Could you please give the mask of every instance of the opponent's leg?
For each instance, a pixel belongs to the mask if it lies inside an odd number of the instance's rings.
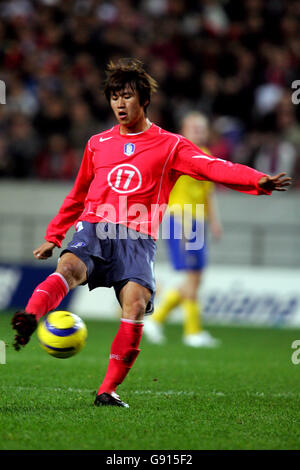
[[[202,306],[197,297],[197,295],[202,279],[202,271],[198,271],[188,271],[185,284],[181,286],[180,292],[183,299],[181,304],[183,309],[184,317],[184,332],[183,341],[187,346],[196,347],[216,347],[220,341],[212,337],[209,332],[203,330],[202,319]]]
[[[161,344],[165,342],[165,337],[163,331],[163,325],[169,315],[173,309],[179,305],[182,299],[181,295],[178,289],[169,289],[165,294],[161,302],[155,310],[154,314],[150,318],[145,321],[144,332],[147,339],[152,343],[157,344]]]
[[[60,259],[56,271],[39,284],[34,291],[24,311],[17,312],[12,319],[12,325],[16,332],[14,346],[16,350],[28,343],[30,337],[35,330],[39,319],[44,315],[58,306],[69,291],[86,280],[86,266],[79,258],[72,253],[66,252]]]
[[[198,302],[197,295],[200,284],[202,277],[201,271],[188,271],[186,274],[186,279],[185,283],[181,286],[180,291],[183,300],[182,302],[182,306],[184,314],[184,336],[196,334],[202,331],[201,308]]]
[[[162,299],[152,315],[145,321],[144,332],[146,337],[151,343],[158,344],[164,343],[166,339],[164,334],[163,327],[164,324],[171,311],[179,305],[181,301],[181,294],[177,288],[171,288],[164,294]],[[178,217],[171,213],[169,220],[169,236],[166,241],[170,260],[175,270],[183,269],[185,267],[184,258],[184,245],[178,235],[182,233],[182,221]]]
[[[200,333],[202,329],[201,322],[201,314],[200,307],[197,300],[197,294],[201,279],[201,271],[188,271],[185,282],[176,289],[174,289],[167,291],[162,301],[151,317],[146,320],[144,330],[146,336],[149,341],[155,344],[160,344],[164,343],[165,339],[163,332],[163,324],[172,310],[179,305],[183,306],[184,316],[184,337]]]
[[[113,341],[111,348],[109,362],[105,377],[99,389],[94,403],[96,406],[103,405],[123,406],[128,407],[126,403],[122,402],[115,392],[118,385],[122,383],[133,365],[140,351],[139,346],[143,330],[143,320],[147,305],[152,293],[146,288],[134,282],[130,281],[122,289],[120,295],[120,300],[122,307],[122,315],[120,327]]]

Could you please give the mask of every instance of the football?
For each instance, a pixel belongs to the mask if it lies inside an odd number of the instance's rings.
[[[85,344],[87,336],[87,329],[85,324],[80,317],[67,311],[56,311],[47,315],[38,325],[37,334],[42,349],[52,356],[58,358],[68,358],[75,355],[82,349]]]

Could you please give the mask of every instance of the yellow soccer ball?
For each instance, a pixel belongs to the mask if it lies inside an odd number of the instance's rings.
[[[82,349],[85,344],[87,336],[87,329],[85,324],[80,317],[72,313],[65,311],[56,311],[47,315],[47,317],[38,324],[37,334],[41,347],[49,354],[57,358],[68,358],[78,353]]]

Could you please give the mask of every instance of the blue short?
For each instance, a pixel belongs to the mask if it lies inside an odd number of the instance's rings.
[[[150,314],[153,312],[155,291],[154,265],[156,250],[156,244],[152,237],[140,233],[121,225],[117,225],[109,223],[91,223],[83,221],[78,223],[72,240],[62,252],[61,256],[67,252],[71,252],[83,261],[87,267],[87,283],[90,290],[100,287],[114,287],[117,298],[120,303],[119,296],[122,287],[129,281],[133,281],[149,289],[151,293],[151,298],[146,309],[146,314]]]
[[[202,223],[194,219],[192,222],[190,234],[186,237],[180,236],[182,233],[182,226],[174,216],[170,215],[168,223],[170,224],[170,236],[167,240],[168,253],[173,267],[176,270],[185,270],[196,271],[201,270],[207,265],[207,247],[205,241],[205,229]]]

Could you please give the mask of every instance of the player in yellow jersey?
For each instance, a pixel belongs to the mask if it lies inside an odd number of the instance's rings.
[[[183,341],[186,345],[194,347],[215,347],[220,343],[207,332],[203,330],[202,322],[201,305],[198,298],[198,293],[207,259],[207,250],[205,240],[205,222],[207,221],[214,238],[220,238],[222,230],[218,215],[213,182],[199,181],[188,176],[180,176],[172,191],[169,200],[170,220],[170,236],[167,241],[170,259],[175,270],[183,270],[186,274],[184,284],[166,292],[162,301],[152,316],[145,322],[144,331],[148,340],[159,345],[165,341],[163,330],[163,325],[168,316],[175,307],[182,307],[184,315],[184,330]],[[183,120],[181,132],[187,138],[207,152],[205,148],[209,135],[209,128],[208,119],[202,114],[195,111],[187,114]],[[195,239],[189,238],[189,249],[186,249],[186,239],[174,234],[179,234],[194,233]],[[201,243],[195,243],[197,236]]]

